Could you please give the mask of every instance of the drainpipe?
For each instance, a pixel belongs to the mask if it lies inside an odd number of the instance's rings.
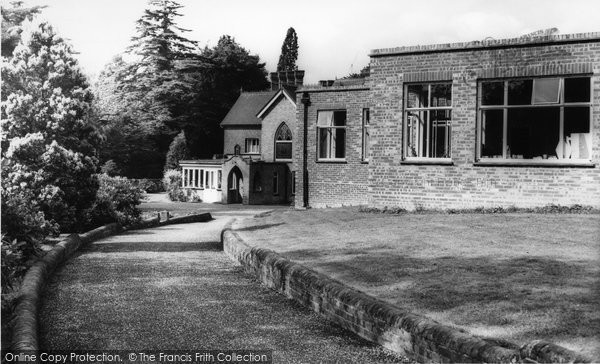
[[[308,209],[309,205],[308,200],[309,200],[308,181],[307,156],[307,148],[308,126],[307,128],[308,120],[308,109],[310,105],[310,98],[308,92],[303,92],[301,101],[304,106],[303,119],[303,207]]]

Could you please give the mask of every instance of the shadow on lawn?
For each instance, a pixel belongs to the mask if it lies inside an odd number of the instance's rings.
[[[260,225],[256,225],[239,228],[237,228],[233,231],[254,231],[258,230],[267,229],[274,227],[275,227],[286,224],[285,222],[280,222],[282,223],[276,223]]]
[[[491,257],[478,257],[474,258],[456,257],[419,258],[402,256],[379,252],[352,256],[344,255],[343,250],[336,254],[340,259],[329,262],[317,263],[312,266],[350,284],[415,313],[419,312],[438,317],[444,317],[454,324],[466,327],[490,328],[490,332],[511,332],[513,340],[544,339],[554,341],[560,338],[595,337],[599,348],[598,329],[600,325],[600,270],[593,261],[563,261],[547,257],[525,257],[514,259],[499,259]]]

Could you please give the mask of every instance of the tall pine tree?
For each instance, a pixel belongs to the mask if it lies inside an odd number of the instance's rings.
[[[281,53],[277,67],[277,71],[294,71],[298,69],[296,63],[298,56],[298,40],[297,35],[293,27],[290,27],[287,32],[284,42],[281,49]]]
[[[110,127],[108,134],[121,136],[124,143],[116,144],[118,150],[129,141],[134,141],[139,148],[127,154],[125,159],[118,153],[114,155],[125,165],[118,166],[130,177],[160,177],[169,145],[174,136],[180,131],[180,119],[185,117],[186,111],[182,104],[193,90],[194,79],[191,71],[197,67],[199,51],[195,42],[181,35],[188,31],[176,25],[176,18],[181,16],[179,10],[182,6],[171,0],[150,0],[148,6],[141,18],[137,21],[136,32],[127,51],[133,62],[123,62],[114,65],[113,70],[108,69],[102,81],[110,90],[110,83],[115,83],[120,100],[119,114],[112,114],[115,108],[105,106],[102,111],[106,113]],[[122,125],[127,125],[126,130],[117,130]]]

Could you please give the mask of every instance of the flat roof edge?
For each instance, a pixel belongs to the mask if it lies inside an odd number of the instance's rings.
[[[573,43],[589,43],[600,42],[600,32],[590,32],[586,33],[581,33],[539,36],[502,39],[492,39],[488,38],[469,42],[463,42],[439,44],[408,46],[391,48],[375,49],[370,51],[369,56],[374,58],[383,56],[449,52],[469,50],[476,50],[500,48],[523,47],[532,47],[544,45],[564,44]]]

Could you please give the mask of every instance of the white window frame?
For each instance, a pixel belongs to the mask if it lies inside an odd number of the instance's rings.
[[[451,162],[452,158],[452,110],[454,101],[452,95],[452,81],[436,81],[431,82],[406,83],[404,86],[404,94],[403,103],[404,107],[403,116],[403,135],[402,150],[403,160],[408,161],[439,162],[444,163]],[[450,120],[444,124],[446,137],[444,147],[448,152],[446,157],[438,157],[430,156],[430,150],[429,146],[430,142],[434,143],[433,138],[437,137],[435,131],[430,127],[431,113],[435,111],[446,111],[450,113]],[[417,156],[409,155],[409,135],[408,131],[409,121],[408,115],[415,112],[427,112],[427,119],[422,127],[417,133],[425,132],[425,142],[423,143],[419,135],[416,148],[417,150]],[[416,85],[427,85],[427,106],[408,107],[408,87]],[[450,85],[451,106],[431,106],[432,92],[432,85]]]
[[[347,109],[337,109],[333,110],[317,110],[317,161],[346,161],[347,143],[347,135],[348,113]],[[335,133],[339,129],[344,130],[344,149],[343,157],[335,157],[336,152]],[[346,112],[346,118],[343,126],[337,126],[333,125],[334,118],[336,112]],[[327,148],[325,157],[321,157],[321,132],[327,132]],[[327,113],[331,113],[331,121],[329,125],[319,125],[319,115],[323,115]]]
[[[362,162],[369,162],[370,150],[370,108],[363,108],[362,111]]]
[[[245,141],[245,154],[260,154],[260,139],[258,138],[246,138]]]
[[[561,165],[566,164],[590,164],[593,151],[592,145],[593,117],[592,111],[593,90],[593,77],[590,75],[562,75],[564,76],[540,77],[528,77],[497,79],[486,79],[478,80],[477,115],[477,123],[476,162],[483,164],[510,164],[514,165],[525,164],[548,165],[557,164]],[[511,109],[522,109],[524,108],[559,108],[559,145],[560,155],[556,155],[557,158],[547,159],[537,159],[525,158],[521,159],[509,158],[507,154],[508,150],[508,111]],[[562,144],[565,139],[564,134],[564,111],[565,107],[589,107],[589,130],[590,135],[589,158],[564,158],[564,145]],[[482,157],[482,143],[484,139],[483,121],[484,117],[484,112],[488,110],[502,110],[503,119],[502,154],[501,158]],[[564,96],[565,89],[564,83],[567,78],[590,78],[590,100],[587,102],[566,102]],[[521,80],[533,80],[531,104],[527,105],[508,105],[508,85],[510,81],[518,81]],[[559,95],[557,101],[536,102],[535,87],[536,80],[545,79],[556,79],[557,77],[560,81],[558,88]],[[483,105],[483,96],[482,87],[485,82],[503,82],[503,105]]]

